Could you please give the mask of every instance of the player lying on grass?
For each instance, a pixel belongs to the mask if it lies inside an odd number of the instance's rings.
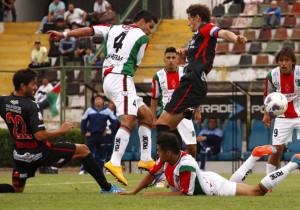
[[[91,154],[88,148],[85,144],[75,144],[62,142],[53,144],[47,140],[59,136],[74,127],[71,122],[64,122],[58,130],[46,130],[41,111],[39,107],[33,100],[34,95],[37,90],[37,73],[30,69],[23,69],[16,72],[13,77],[13,82],[15,89],[14,93],[8,96],[0,96],[0,115],[4,120],[14,140],[13,157],[14,165],[12,177],[12,181],[13,185],[7,184],[0,184],[0,193],[11,193],[16,192],[20,193],[24,191],[27,178],[34,177],[36,170],[42,166],[52,166],[61,167],[72,159],[81,159],[86,171],[92,175],[102,189],[101,193],[114,193],[126,190],[107,182],[102,170],[98,166]]]
[[[185,152],[180,150],[180,145],[178,139],[173,133],[163,132],[157,136],[157,149],[159,157],[158,160],[152,169],[135,188],[134,190],[126,192],[120,192],[121,195],[133,195],[152,184],[157,177],[164,172],[169,185],[173,192],[145,192],[144,195],[151,196],[168,196],[191,195],[215,195],[224,196],[247,195],[264,195],[272,188],[281,182],[292,171],[299,168],[300,164],[300,154],[294,155],[291,161],[287,165],[263,178],[259,184],[255,186],[242,183],[257,160],[266,155],[270,155],[276,153],[276,148],[270,145],[258,146],[253,150],[252,154],[232,176],[229,181],[226,179],[214,172],[202,172],[194,158]]]

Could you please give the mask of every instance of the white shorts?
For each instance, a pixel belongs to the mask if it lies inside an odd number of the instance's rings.
[[[184,119],[178,124],[177,129],[182,139],[186,145],[189,145],[196,144],[196,138],[194,126],[192,120]]]
[[[228,180],[216,173],[212,172],[201,172],[202,178],[200,181],[202,189],[206,195],[210,195],[227,196],[232,196],[236,195],[236,191],[237,183],[233,182],[232,182]]]
[[[104,93],[108,99],[109,99],[115,104],[117,113],[119,116],[124,115],[132,115],[137,116],[138,107],[139,109],[143,104],[144,106],[143,100],[141,97],[137,96],[135,86],[132,77],[126,75],[120,74],[115,74],[111,73],[107,75],[104,77],[103,88]]]
[[[295,128],[297,131],[297,139],[300,139],[300,118],[275,118],[274,129],[273,128],[272,140],[272,144],[275,145],[281,145],[286,144],[292,141],[293,131]]]

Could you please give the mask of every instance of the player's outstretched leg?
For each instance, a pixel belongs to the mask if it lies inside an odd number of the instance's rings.
[[[289,163],[283,167],[269,174],[264,178],[261,181],[259,185],[261,190],[265,193],[266,193],[271,189],[277,185],[283,180],[287,177],[286,176],[294,170],[300,168],[300,154],[295,154]]]
[[[127,187],[128,183],[123,174],[123,166],[121,166],[121,160],[124,154],[129,141],[130,136],[132,132],[132,131],[129,127],[125,125],[121,125],[117,132],[117,133],[115,137],[114,148],[113,153],[109,162],[105,163],[104,167],[121,183]]]
[[[265,145],[263,146],[258,146],[254,148],[251,155],[242,165],[235,173],[231,176],[230,181],[235,182],[243,182],[246,178],[247,176],[250,172],[257,160],[258,160],[264,156],[269,155],[275,154],[277,152],[275,147],[270,145]]]

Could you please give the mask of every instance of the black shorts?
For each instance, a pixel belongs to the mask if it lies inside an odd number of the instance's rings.
[[[177,114],[182,113],[185,109],[190,108],[197,108],[202,102],[206,96],[207,92],[207,82],[202,79],[197,75],[193,73],[195,72],[189,72],[181,78],[180,85],[175,90],[172,95],[171,100],[166,105],[164,110],[172,114]]]
[[[48,143],[45,145],[38,148],[34,151],[34,155],[37,155],[38,159],[35,161],[30,162],[26,162],[14,159],[14,167],[12,177],[12,182],[15,187],[24,187],[27,178],[34,177],[37,169],[42,166],[48,166],[61,167],[71,160],[74,154],[76,149],[76,145],[71,143],[66,143],[62,142],[60,143],[50,144]]]

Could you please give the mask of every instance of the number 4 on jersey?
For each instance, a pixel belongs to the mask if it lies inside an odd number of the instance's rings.
[[[128,31],[125,31],[123,32],[114,39],[114,44],[113,48],[117,49],[116,50],[116,53],[118,53],[119,49],[121,49],[123,44],[122,43],[128,33]]]

